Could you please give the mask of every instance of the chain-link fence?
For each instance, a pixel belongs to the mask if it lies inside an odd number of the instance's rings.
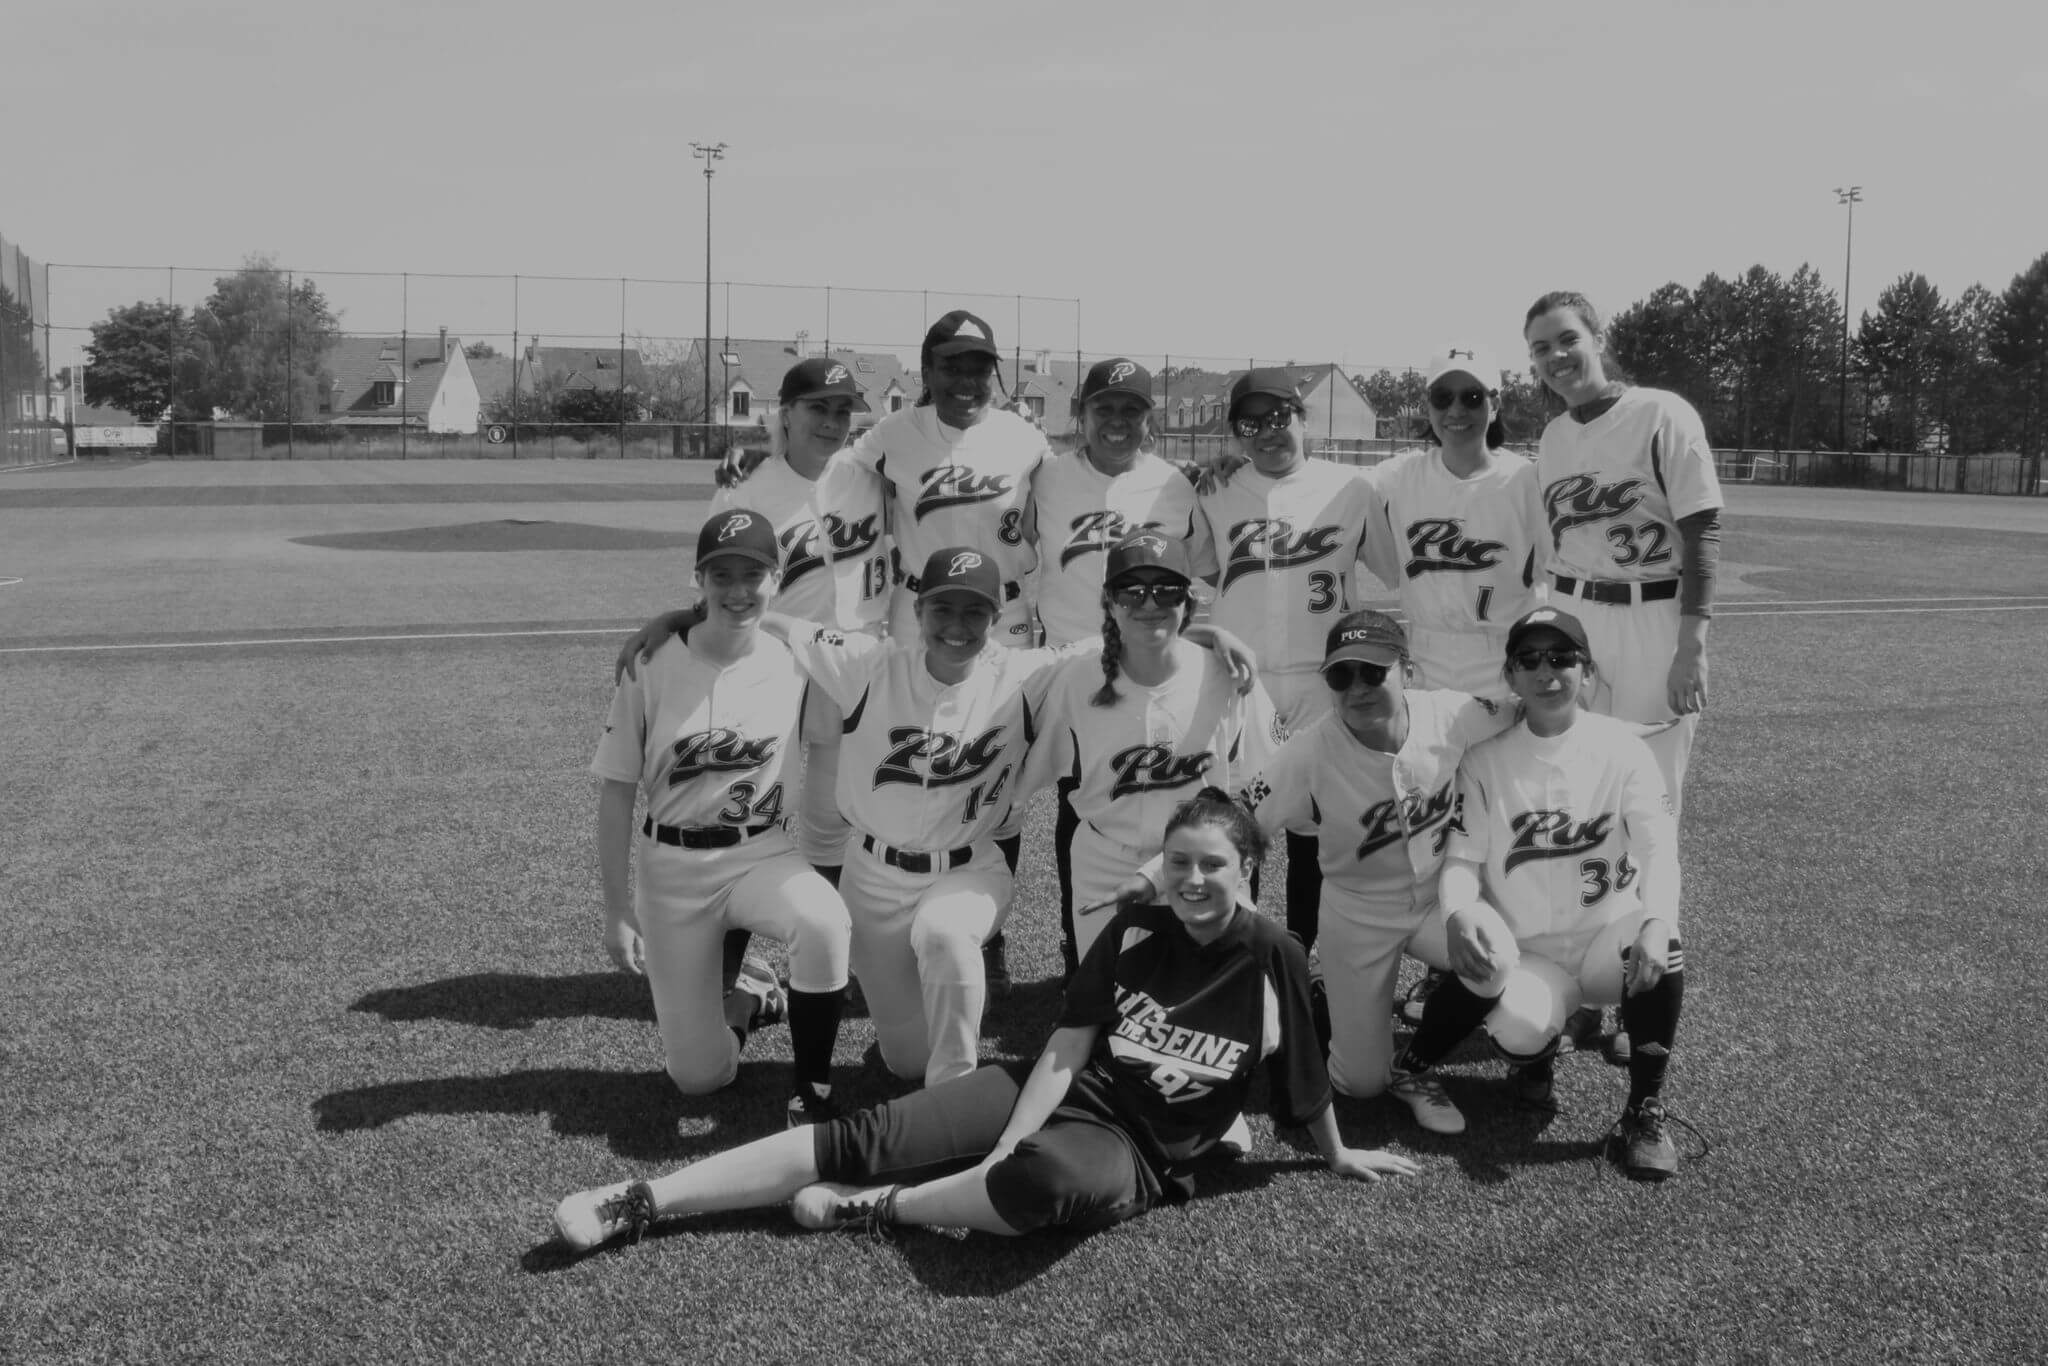
[[[0,235],[0,467],[43,464],[64,457],[66,449],[61,430],[62,404],[52,404],[50,363],[49,269],[26,256],[16,245]]]

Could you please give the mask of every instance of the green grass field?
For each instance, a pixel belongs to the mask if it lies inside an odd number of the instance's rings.
[[[2045,979],[2041,674],[2048,668],[2048,502],[1734,488],[1724,609],[1713,631],[1714,699],[1686,800],[1688,998],[1669,1099],[1714,1145],[1664,1187],[1633,1186],[1595,1156],[1624,1095],[1623,1075],[1590,1055],[1565,1060],[1554,1117],[1516,1110],[1476,1050],[1451,1071],[1473,1130],[1458,1141],[1425,1136],[1396,1105],[1340,1102],[1347,1135],[1415,1154],[1422,1175],[1369,1187],[1328,1177],[1305,1142],[1255,1117],[1252,1156],[1215,1174],[1208,1197],[1088,1239],[803,1235],[778,1211],[670,1224],[643,1244],[572,1261],[551,1244],[551,1204],[572,1188],[660,1170],[779,1125],[789,1075],[784,1029],[760,1033],[728,1093],[686,1101],[664,1080],[644,986],[609,971],[600,946],[589,760],[621,631],[679,594],[705,490],[691,466],[520,462],[517,466],[119,464],[0,475],[0,581],[0,813],[0,1040],[8,1095],[0,1104],[0,1362],[872,1360],[1973,1361],[2037,1359],[2047,1330],[2048,1184],[2039,1167],[2048,1072],[2034,1036]],[[1011,934],[1018,985],[985,1022],[987,1056],[1032,1054],[1056,1008],[1055,911],[1045,802],[1035,809]],[[864,1101],[894,1094],[859,1015],[841,1034],[842,1095]]]

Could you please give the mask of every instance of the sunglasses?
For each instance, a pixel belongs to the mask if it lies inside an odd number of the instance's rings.
[[[1111,589],[1111,596],[1116,605],[1126,610],[1136,610],[1148,600],[1163,608],[1179,608],[1189,600],[1189,588],[1186,584],[1164,581],[1124,583]]]
[[[1488,392],[1480,386],[1470,386],[1455,391],[1442,387],[1432,387],[1427,392],[1427,398],[1432,407],[1438,411],[1448,411],[1455,403],[1469,411],[1482,410],[1488,401]]]
[[[1286,430],[1295,414],[1291,407],[1283,406],[1258,417],[1249,416],[1232,419],[1232,429],[1238,437],[1250,439],[1264,431],[1275,432]]]
[[[1515,667],[1524,671],[1532,671],[1546,663],[1555,671],[1562,671],[1579,665],[1583,658],[1577,651],[1552,649],[1517,652],[1511,656],[1511,661]]]
[[[1348,691],[1356,680],[1368,687],[1377,687],[1384,683],[1392,666],[1378,665],[1355,661],[1341,661],[1325,668],[1322,672],[1328,687],[1334,691]]]

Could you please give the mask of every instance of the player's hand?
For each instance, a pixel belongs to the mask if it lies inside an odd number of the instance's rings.
[[[1385,1176],[1405,1176],[1418,1174],[1419,1168],[1411,1159],[1383,1149],[1366,1150],[1341,1146],[1328,1160],[1329,1169],[1340,1176],[1374,1182]]]
[[[1234,473],[1248,462],[1244,456],[1234,452],[1222,452],[1211,462],[1198,466],[1195,487],[1198,495],[1209,495],[1228,485]]]
[[[1226,630],[1211,626],[1212,637],[1210,648],[1227,668],[1240,695],[1248,694],[1257,678],[1258,658],[1241,638]]]
[[[767,459],[768,452],[763,449],[742,448],[736,451],[728,449],[714,475],[717,486],[721,488],[732,488],[745,481],[761,463]]]
[[[1150,880],[1143,875],[1134,873],[1117,887],[1110,902],[1101,903],[1115,909],[1124,909],[1149,904],[1158,899],[1159,891]],[[1095,909],[1086,906],[1083,910]]]
[[[1669,926],[1662,919],[1652,918],[1645,920],[1628,952],[1624,980],[1626,994],[1635,995],[1653,988],[1669,970],[1669,947],[1671,936]]]
[[[1674,656],[1667,680],[1667,701],[1671,710],[1681,715],[1703,712],[1708,700],[1708,663],[1704,651],[1697,652],[1681,647]]]
[[[645,976],[644,945],[636,923],[629,917],[615,918],[608,916],[603,938],[606,951],[616,966],[622,970],[637,976]]]
[[[1447,918],[1446,927],[1448,967],[1457,975],[1469,981],[1484,982],[1494,975],[1502,958],[1500,947],[1492,942],[1491,927],[1475,917],[1462,912],[1455,912]]]
[[[662,613],[644,625],[625,641],[615,661],[615,684],[627,677],[637,678],[637,666],[647,661],[670,636],[680,633],[690,623],[703,619],[703,605],[701,600],[694,608]]]

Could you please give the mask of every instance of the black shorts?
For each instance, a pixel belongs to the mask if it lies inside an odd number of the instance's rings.
[[[1034,1061],[987,1065],[970,1074],[815,1128],[815,1155],[822,1178],[862,1186],[921,1183],[970,1169],[995,1149]],[[1161,1187],[1121,1128],[1063,1109],[988,1172],[987,1190],[995,1211],[1019,1233],[1053,1225],[1083,1230],[1102,1228],[1143,1213],[1160,1199]]]

